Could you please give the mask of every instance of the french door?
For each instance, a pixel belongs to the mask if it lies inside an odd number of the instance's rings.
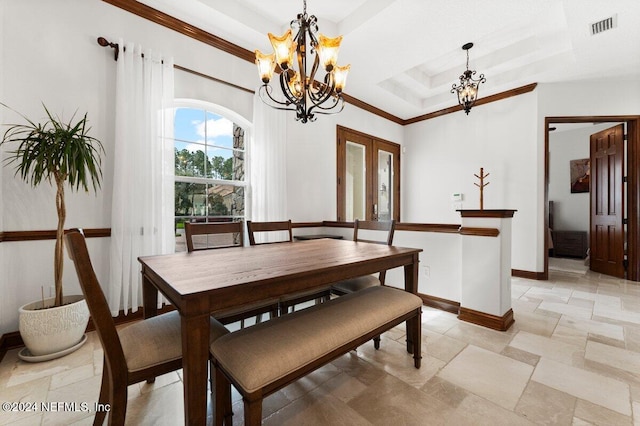
[[[356,219],[365,220],[400,220],[400,145],[359,132],[338,126],[337,155],[337,220],[350,222]]]

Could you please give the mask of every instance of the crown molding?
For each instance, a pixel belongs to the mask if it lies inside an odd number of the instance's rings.
[[[155,23],[197,40],[249,62],[253,63],[255,59],[254,53],[233,43],[160,11],[135,0],[102,0],[107,3]],[[344,101],[373,114],[403,126],[430,119],[462,110],[460,105],[455,106],[408,119],[403,119],[343,92]],[[474,107],[508,98],[532,91],[536,87],[537,83],[532,84],[503,92],[477,100]]]

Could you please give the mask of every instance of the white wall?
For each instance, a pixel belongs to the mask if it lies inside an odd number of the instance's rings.
[[[479,209],[479,190],[474,184],[479,182],[474,176],[483,166],[489,184],[484,190],[484,209],[517,209],[512,224],[513,239],[512,268],[530,271],[536,270],[535,255],[536,230],[532,226],[535,221],[537,204],[535,196],[536,180],[538,172],[535,161],[538,130],[535,121],[538,99],[536,92],[530,93],[473,108],[467,117],[462,111],[407,126],[405,130],[405,142],[406,152],[403,156],[404,181],[403,185],[403,221],[425,223],[462,223],[456,208]],[[443,282],[444,288],[435,288],[431,294],[441,297],[449,291]],[[452,193],[463,193],[463,201],[455,204],[451,199]]]

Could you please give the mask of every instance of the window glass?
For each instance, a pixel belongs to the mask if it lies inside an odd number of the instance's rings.
[[[184,230],[184,222],[227,222],[244,220],[245,212],[245,140],[246,130],[224,115],[199,107],[176,107],[174,117],[175,201],[176,251],[185,251]]]

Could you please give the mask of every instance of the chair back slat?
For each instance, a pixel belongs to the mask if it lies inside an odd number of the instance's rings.
[[[393,238],[395,229],[395,220],[385,221],[364,221],[356,219],[354,222],[354,234],[353,241],[369,242],[373,242],[384,243],[388,245],[392,245]],[[386,232],[385,239],[375,240],[365,240],[358,237],[358,230],[365,230],[382,231]]]
[[[187,247],[187,251],[190,252],[201,250],[220,248],[239,246],[244,246],[243,222],[204,223],[191,223],[187,222],[185,225],[185,236]],[[220,236],[226,234],[231,237],[224,240],[220,243],[213,246],[209,246],[207,237],[207,244],[203,247],[199,247],[194,242],[194,236],[205,235],[216,235]],[[234,241],[235,235],[238,235],[238,243]]]
[[[259,222],[247,221],[247,227],[250,245],[266,244],[264,243],[257,243],[255,237],[255,233],[262,232],[271,232],[282,231],[287,232],[288,237],[277,242],[289,242],[293,241],[291,219],[286,221],[264,222]]]
[[[119,337],[108,304],[91,263],[84,235],[82,229],[73,229],[67,233],[65,237],[68,254],[74,264],[81,288],[89,309],[91,317],[103,347],[105,359],[113,374],[127,371],[127,366]]]
[[[395,220],[385,221],[363,221],[356,219],[354,222],[354,234],[353,241],[373,243],[392,245],[395,228]],[[359,230],[364,230],[381,231],[387,234],[379,240],[360,239],[358,234]],[[380,272],[379,279],[382,285],[384,285],[386,276],[386,270]]]

